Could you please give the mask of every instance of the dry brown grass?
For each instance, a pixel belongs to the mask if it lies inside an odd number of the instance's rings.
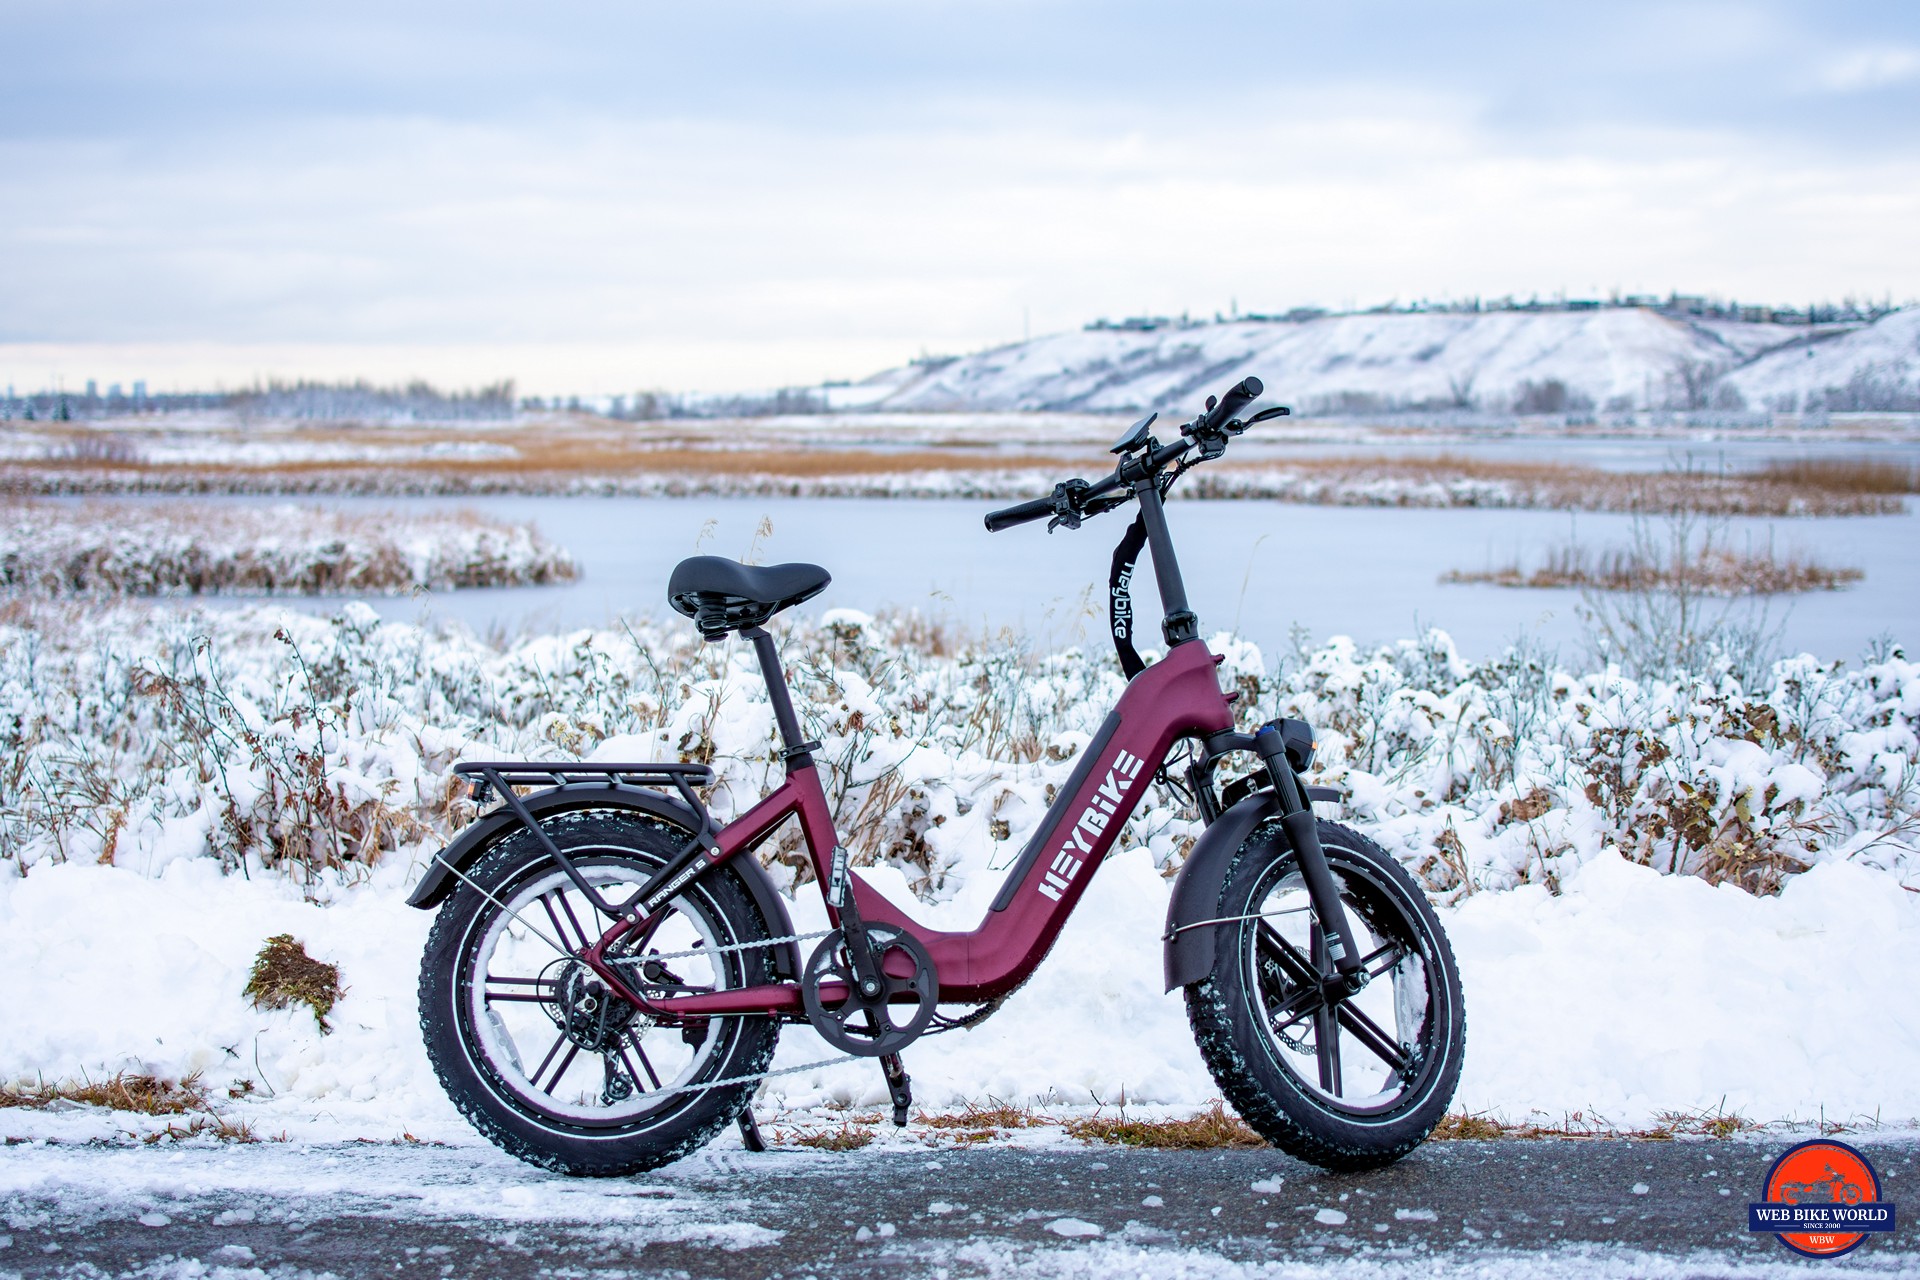
[[[180,1141],[198,1138],[210,1138],[218,1141],[242,1144],[254,1143],[260,1140],[250,1125],[244,1121],[235,1121],[211,1112],[195,1116],[185,1125],[169,1124],[162,1129],[142,1135],[140,1140],[149,1146],[168,1141]]]
[[[323,1034],[331,1030],[326,1018],[343,993],[337,966],[316,960],[308,955],[303,945],[287,933],[268,938],[258,955],[243,993],[260,1009],[286,1009],[297,1003],[310,1007]]]
[[[1449,1113],[1429,1136],[1433,1141],[1550,1140],[1614,1140],[1671,1141],[1680,1138],[1727,1139],[1768,1127],[1722,1107],[1692,1111],[1665,1111],[1656,1113],[1654,1125],[1635,1129],[1615,1126],[1602,1117],[1577,1110],[1566,1114],[1558,1121],[1535,1119],[1519,1122],[1500,1120],[1481,1113]]]
[[[1906,491],[1875,463],[1855,469],[1810,464],[1804,472],[1721,473],[1689,468],[1655,473],[1614,471],[1560,463],[1504,460],[1443,453],[1411,457],[1367,455],[1277,460],[1198,475],[1185,487],[1204,496],[1232,497],[1251,476],[1300,477],[1290,488],[1301,491],[1301,499],[1344,505],[1506,505],[1531,508],[1651,513],[1686,511],[1712,515],[1818,515],[1899,514]]]
[[[1091,448],[1029,440],[1013,445],[1002,432],[972,437],[964,431],[908,431],[899,450],[874,446],[874,434],[840,439],[815,427],[713,422],[631,425],[584,416],[487,429],[452,438],[444,429],[374,428],[335,423],[306,424],[260,437],[279,444],[421,449],[422,455],[362,462],[262,460],[258,465],[145,462],[136,433],[121,448],[76,428],[72,447],[0,466],[0,489],[67,492],[143,488],[190,492],[431,492],[551,491],[648,481],[707,490],[778,491],[782,484],[859,486],[863,478],[968,472],[981,495],[1030,496],[1032,475],[1094,474],[1102,459]],[[1833,515],[1894,513],[1917,487],[1914,467],[1877,461],[1781,462],[1751,473],[1624,473],[1572,465],[1442,453],[1418,456],[1248,457],[1196,474],[1182,488],[1191,497],[1263,497],[1337,505],[1503,506],[1633,512],[1685,509],[1720,515]],[[423,453],[452,439],[476,438],[512,451],[509,456],[465,457]]]
[[[1111,1116],[1101,1114],[1064,1121],[1063,1127],[1068,1135],[1085,1141],[1136,1147],[1171,1149],[1259,1148],[1269,1145],[1240,1118],[1228,1111],[1222,1102],[1216,1101],[1206,1110],[1185,1119],[1141,1120],[1127,1117],[1123,1108]]]
[[[864,1148],[875,1140],[876,1134],[872,1125],[848,1119],[841,1121],[838,1126],[810,1127],[797,1126],[791,1129],[772,1128],[771,1140],[774,1145],[801,1146],[823,1151],[842,1152]]]
[[[1440,581],[1452,584],[1488,584],[1513,588],[1571,588],[1629,592],[1670,590],[1680,586],[1715,596],[1769,595],[1840,589],[1865,577],[1859,568],[1830,566],[1792,554],[1778,556],[1770,547],[1759,551],[1708,550],[1681,567],[1650,560],[1630,550],[1616,549],[1595,552],[1571,543],[1551,548],[1544,563],[1528,571],[1517,562],[1481,570],[1451,570]]]
[[[249,1123],[222,1116],[212,1110],[206,1088],[197,1072],[178,1081],[137,1073],[118,1073],[104,1080],[26,1085],[0,1085],[0,1108],[49,1109],[60,1103],[81,1104],[118,1112],[158,1117],[186,1117],[184,1123],[169,1122],[159,1129],[135,1135],[146,1144],[202,1138],[235,1143],[251,1143],[259,1140]]]
[[[935,1136],[960,1145],[991,1141],[1013,1130],[1055,1124],[1055,1119],[1034,1109],[990,1099],[986,1105],[966,1103],[960,1111],[932,1114],[922,1112],[915,1117],[916,1122],[935,1131]]]
[[[1807,459],[1775,460],[1748,475],[1767,484],[1838,494],[1857,494],[1900,495],[1920,492],[1920,467],[1896,461],[1868,458],[1838,459]]]
[[[274,473],[290,475],[397,472],[454,476],[596,478],[633,473],[708,476],[765,475],[796,478],[965,469],[999,471],[1072,469],[1078,462],[1051,452],[1002,453],[993,441],[942,440],[933,447],[893,450],[769,441],[757,447],[743,447],[738,432],[628,430],[616,425],[587,423],[487,430],[483,442],[513,450],[513,456],[434,456],[342,462],[336,459],[264,459],[258,464],[145,461],[132,441],[126,449],[88,452],[62,449],[54,457],[18,460],[7,465],[24,471],[180,474],[228,477]],[[367,446],[390,450],[445,445],[450,438],[445,431],[369,430],[329,424],[298,428],[266,438],[295,450],[305,446]]]
[[[208,1109],[208,1093],[197,1073],[176,1081],[138,1073],[118,1073],[104,1080],[18,1086],[0,1085],[0,1108],[44,1109],[62,1101],[148,1115],[183,1115]]]

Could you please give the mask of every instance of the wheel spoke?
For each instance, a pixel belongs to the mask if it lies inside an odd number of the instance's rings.
[[[629,1076],[637,1085],[641,1077],[628,1053],[629,1046],[639,1056],[646,1069],[646,1074],[657,1091],[661,1086],[661,1082],[638,1042],[630,1031],[621,1036],[620,1056]]]
[[[560,905],[570,923],[572,924],[576,935],[581,941],[582,949],[591,944],[592,939],[588,937],[587,931],[582,927],[563,888],[558,893]]]
[[[1390,941],[1363,957],[1361,964],[1370,977],[1378,977],[1394,968],[1406,958],[1409,953],[1403,945],[1394,941]]]
[[[1367,1049],[1403,1078],[1411,1071],[1412,1061],[1386,1033],[1367,1015],[1353,1004],[1344,1002],[1335,1008],[1339,1023]]]
[[[536,1069],[529,1078],[536,1087],[556,1055],[567,1042],[567,1038],[564,1033],[558,1036]]]
[[[570,1044],[567,1052],[554,1071],[551,1082],[543,1087],[544,1091],[551,1096],[555,1094],[561,1079],[579,1054],[579,1046]],[[537,1076],[534,1083],[538,1084]]]
[[[660,1078],[650,1061],[637,1037],[628,1031],[623,1040],[638,1057],[656,1091],[662,1087]],[[639,1078],[637,1074],[634,1077],[636,1084]],[[624,1047],[621,1055],[625,1057]],[[631,1072],[631,1063],[628,1068]]]
[[[539,899],[560,939],[571,949],[569,954],[576,954],[585,947],[584,934],[579,928],[576,920],[574,924],[574,935],[584,940],[576,944],[569,936],[568,931],[554,907],[553,898],[557,895],[561,897],[561,906],[566,907],[564,896],[564,888],[558,888],[548,893],[541,895]],[[567,914],[570,919],[573,913],[568,908]]]
[[[1315,1050],[1320,1086],[1324,1090],[1337,1096],[1343,1093],[1339,1040],[1339,1018],[1323,1005],[1314,1014]]]
[[[1258,922],[1256,937],[1261,951],[1284,969],[1295,985],[1318,986],[1319,976],[1311,960],[1296,946],[1263,920]]]
[[[1269,1020],[1284,1017],[1286,1021],[1275,1026],[1282,1029],[1293,1024],[1323,1006],[1325,1002],[1324,992],[1317,983],[1312,986],[1294,988],[1288,997],[1265,1007]]]

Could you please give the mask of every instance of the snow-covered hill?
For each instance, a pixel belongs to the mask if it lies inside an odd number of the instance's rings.
[[[1148,329],[1097,329],[1051,335],[948,361],[925,361],[878,375],[834,398],[855,407],[895,410],[1020,410],[1131,411],[1188,408],[1198,397],[1251,373],[1262,378],[1275,396],[1308,412],[1464,411],[1486,413],[1561,413],[1689,410],[1809,412],[1824,409],[1920,409],[1920,309],[1894,312],[1869,325],[1789,325],[1673,315],[1639,307],[1527,312],[1351,314],[1299,320],[1233,321]]]

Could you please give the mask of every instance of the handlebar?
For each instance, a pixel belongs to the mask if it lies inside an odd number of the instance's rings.
[[[991,512],[985,518],[985,527],[990,532],[996,532],[1054,514],[1053,498],[1049,496],[1017,504],[1011,507]]]
[[[1216,406],[1211,409],[1196,427],[1197,433],[1213,433],[1221,431],[1241,410],[1259,398],[1264,393],[1264,384],[1256,377],[1250,376],[1225,392]]]
[[[1075,529],[1083,516],[1102,513],[1130,500],[1131,494],[1107,499],[1117,489],[1146,480],[1199,444],[1201,461],[1219,457],[1226,447],[1228,426],[1239,412],[1261,396],[1265,389],[1259,378],[1250,376],[1228,389],[1211,409],[1182,430],[1181,438],[1124,458],[1112,473],[1094,484],[1078,478],[1056,484],[1052,494],[987,513],[984,527],[992,533],[1048,517]]]

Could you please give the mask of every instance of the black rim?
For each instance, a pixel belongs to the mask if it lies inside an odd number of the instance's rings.
[[[1422,1098],[1447,1057],[1451,995],[1434,936],[1425,918],[1401,903],[1402,889],[1338,846],[1326,846],[1328,861],[1372,980],[1352,999],[1328,1001],[1316,974],[1326,970],[1323,940],[1306,904],[1306,889],[1291,853],[1275,860],[1259,878],[1246,910],[1264,917],[1241,924],[1240,946],[1248,1002],[1270,1062],[1297,1082],[1301,1093],[1325,1111],[1353,1119],[1391,1117]]]

